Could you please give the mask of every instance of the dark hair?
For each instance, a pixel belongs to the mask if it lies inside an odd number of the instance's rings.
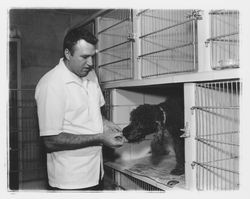
[[[72,55],[74,52],[74,47],[77,42],[82,39],[89,43],[93,45],[96,45],[98,41],[98,40],[92,33],[85,29],[81,28],[76,28],[68,31],[64,39],[63,46],[63,55],[65,59],[65,55],[64,53],[65,49],[68,49]]]

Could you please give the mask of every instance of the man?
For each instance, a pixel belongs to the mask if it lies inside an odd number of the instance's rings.
[[[40,133],[44,141],[45,147],[47,151],[47,165],[49,185],[49,189],[60,189],[73,190],[77,189],[98,190],[102,189],[103,168],[102,161],[102,144],[113,148],[122,146],[124,140],[120,128],[108,121],[103,121],[100,110],[100,107],[104,105],[104,101],[101,90],[98,84],[97,78],[93,70],[93,65],[92,58],[96,52],[95,46],[98,40],[89,31],[78,29],[73,29],[67,33],[64,39],[63,49],[64,57],[60,60],[59,64],[43,76],[39,82],[36,88],[35,98],[37,103]]]

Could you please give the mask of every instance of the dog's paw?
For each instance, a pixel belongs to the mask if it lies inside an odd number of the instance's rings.
[[[180,168],[178,167],[174,169],[169,173],[172,175],[181,175],[185,173],[185,169],[182,167]]]

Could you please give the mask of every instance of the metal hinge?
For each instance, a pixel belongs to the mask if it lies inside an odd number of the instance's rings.
[[[186,17],[190,19],[193,18],[197,20],[202,20],[202,15],[200,14],[201,10],[193,10],[191,13],[186,16]]]

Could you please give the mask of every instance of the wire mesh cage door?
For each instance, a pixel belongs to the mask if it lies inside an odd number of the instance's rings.
[[[225,81],[223,82],[219,82],[201,83],[196,85],[196,96],[195,102],[196,106],[192,108],[196,111],[196,128],[197,158],[194,163],[197,167],[197,190],[234,190],[239,188],[239,115],[239,111],[241,88],[241,83],[238,81]]]
[[[112,114],[111,116],[112,110],[111,112],[112,107],[111,94],[111,90],[109,89],[105,89],[103,92],[104,97],[105,101],[105,105],[102,107],[102,111],[103,117],[104,115],[106,119],[111,120],[112,118]]]
[[[232,68],[239,67],[239,11],[233,10],[214,10],[209,13],[210,15],[210,32],[211,38],[209,38],[207,42],[211,42],[211,65],[212,69],[217,69]]]
[[[119,9],[117,10],[113,10],[105,14],[98,19],[97,31],[97,35],[99,40],[98,47],[98,66],[100,81],[105,82],[120,80],[129,79],[133,78],[133,67],[132,69],[133,61],[133,44],[132,15],[132,11],[128,9]]]
[[[197,21],[200,17],[198,11],[192,10],[145,10],[138,13],[138,17],[140,18],[140,31],[139,35],[140,49],[140,53],[138,56],[141,62],[142,77],[159,76],[157,75],[176,73],[193,71],[196,70],[197,64]]]
[[[21,97],[20,92],[17,91],[21,85],[20,78],[18,78],[20,75],[20,39],[11,39],[9,43],[9,153],[8,157],[9,159],[8,172],[9,176],[8,183],[10,190],[19,190],[19,155],[20,157],[19,151],[20,145],[19,141],[21,125],[20,119],[21,115],[21,110],[18,108],[20,104]]]
[[[44,188],[47,179],[46,168],[46,155],[43,149],[40,141],[39,132],[38,120],[37,116],[36,105],[34,97],[35,89],[10,89],[10,116],[9,114],[10,122],[10,142],[12,147],[15,142],[18,147],[16,150],[18,157],[17,161],[10,157],[10,165],[15,166],[15,170],[18,174],[18,181],[10,182],[10,186],[11,190],[14,182],[18,184],[18,189],[23,189],[30,188],[26,186],[30,186],[32,187],[39,186],[43,186],[39,188]],[[41,182],[42,184],[32,186],[30,182]],[[15,133],[19,134],[16,136],[12,135]]]

